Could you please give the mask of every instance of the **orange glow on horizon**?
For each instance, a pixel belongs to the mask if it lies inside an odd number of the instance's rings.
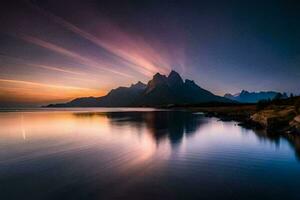
[[[14,45],[10,46],[8,50],[3,50],[0,54],[0,106],[10,106],[10,102],[23,106],[22,102],[33,104],[42,104],[66,102],[75,98],[93,96],[97,97],[102,96],[112,89],[121,86],[128,86],[139,81],[146,83],[157,72],[166,74],[175,68],[182,68],[185,54],[181,39],[176,39],[176,44],[152,35],[143,34],[136,30],[124,27],[115,20],[102,15],[94,7],[87,4],[80,5],[80,9],[73,19],[54,11],[45,9],[37,4],[26,2],[22,8],[27,12],[17,12],[21,16],[17,19],[13,17],[16,13],[8,12],[9,23],[3,24],[3,29],[8,38],[9,42],[14,41]],[[27,26],[18,26],[20,18]]]
[[[46,84],[27,81],[18,80],[14,80],[0,79],[1,84],[0,91],[0,97],[2,101],[25,102],[48,102],[70,100],[78,97],[91,96],[102,96],[107,92],[104,91],[93,89],[77,87]]]

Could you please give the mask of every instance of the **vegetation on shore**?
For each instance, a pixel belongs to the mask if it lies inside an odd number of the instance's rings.
[[[300,109],[299,111],[300,103],[300,97],[295,97],[291,96],[291,97],[286,99],[282,99],[278,98],[272,101],[266,102],[261,102],[257,104],[258,111],[253,115],[251,116],[251,120],[258,123],[264,127],[269,132],[286,133],[290,133],[294,134],[295,133],[300,134]],[[264,104],[264,106],[261,105]]]
[[[260,129],[265,129],[268,133],[273,134],[300,134],[300,97],[291,96],[290,98],[285,98],[285,99],[278,97],[273,100],[261,101],[256,104],[212,104],[192,106],[186,106],[186,108],[195,111],[204,113],[208,116],[212,116],[220,118],[222,120],[234,120],[240,122],[240,126],[241,125],[251,128]]]

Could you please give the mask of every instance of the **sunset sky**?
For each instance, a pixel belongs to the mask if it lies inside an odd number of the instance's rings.
[[[0,14],[0,106],[31,106],[57,102],[64,102],[80,96],[102,96],[111,89],[120,86],[127,86],[140,80],[146,83],[156,72],[167,74],[173,69],[180,73],[184,78],[192,79],[202,87],[220,95],[238,92],[243,89],[252,91],[269,90],[300,94],[300,4],[295,1],[180,1],[155,0],[147,1],[54,0],[12,0],[1,3]]]

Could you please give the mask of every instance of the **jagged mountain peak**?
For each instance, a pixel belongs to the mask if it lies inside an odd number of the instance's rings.
[[[172,70],[168,76],[167,79],[168,77],[168,81],[169,85],[182,85],[184,83],[183,80],[179,74],[180,73],[175,72],[177,71]]]
[[[166,78],[166,76],[161,74],[159,72],[157,73],[153,76],[153,79],[161,79]]]
[[[250,92],[246,90],[242,90],[241,92],[234,95],[228,94],[227,94],[223,96],[229,99],[244,103],[255,103],[261,100],[266,100],[275,98],[276,95],[280,94],[279,92],[271,91],[264,91],[254,92]]]
[[[171,70],[171,71],[168,76],[168,77],[173,76],[175,76],[180,77],[179,73],[174,70]]]
[[[95,106],[103,107],[110,106],[108,107],[127,106],[155,106],[159,105],[180,104],[194,104],[206,102],[232,102],[231,100],[221,97],[217,96],[210,92],[198,86],[194,81],[186,79],[187,80],[183,81],[180,75],[176,71],[172,70],[168,76],[163,75],[157,72],[150,81],[146,85],[140,81],[134,84],[129,87],[119,87],[110,91],[106,96],[94,98],[78,98],[75,100],[64,104],[50,105],[53,107],[59,106],[60,107],[67,107],[80,106],[84,107]]]
[[[148,86],[140,81],[139,81],[136,83],[131,85],[130,88],[137,89],[144,89]]]
[[[186,79],[185,82],[185,84],[190,85],[196,85],[194,81],[192,80]]]
[[[246,90],[242,90],[240,94],[241,95],[248,94],[250,93]]]
[[[146,93],[149,93],[150,92],[158,86],[161,85],[167,84],[167,77],[164,75],[159,74],[161,73],[157,73],[153,76],[152,80],[149,81],[147,85]]]
[[[167,81],[167,77],[166,76],[159,73],[156,73],[153,77],[153,79],[148,82],[151,82],[157,84],[166,82]]]

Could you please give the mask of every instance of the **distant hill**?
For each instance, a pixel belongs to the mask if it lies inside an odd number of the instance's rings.
[[[256,103],[261,100],[271,100],[275,98],[278,94],[282,94],[281,93],[272,91],[251,92],[245,91],[247,90],[242,90],[241,93],[240,93],[233,95],[228,93],[224,95],[224,97],[229,99],[237,101],[243,103]],[[282,98],[287,98],[286,94],[283,94]]]
[[[129,87],[119,87],[110,91],[108,94],[102,97],[88,97],[78,98],[66,103],[58,104],[51,104],[46,107],[115,107],[138,106],[161,106],[173,104],[193,104],[211,102],[219,102],[230,103],[235,102],[229,99],[215,95],[199,86],[194,81],[186,79],[185,82],[178,73],[172,70],[168,76],[162,75],[158,73],[154,75],[152,80],[149,81],[147,85],[141,82],[133,84]]]

